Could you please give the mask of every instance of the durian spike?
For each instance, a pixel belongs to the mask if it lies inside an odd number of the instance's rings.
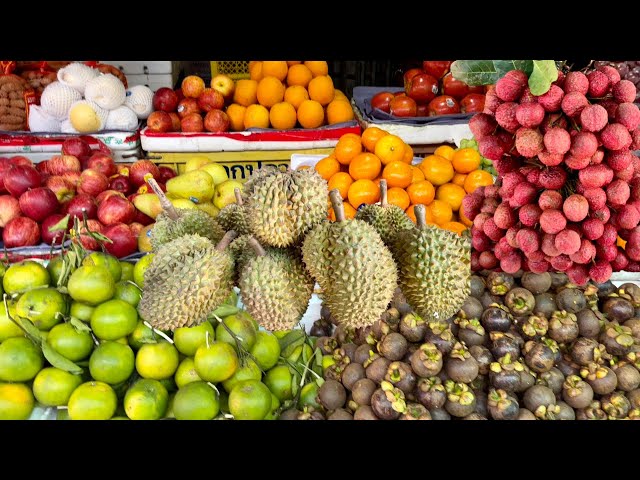
[[[151,187],[153,191],[158,197],[161,205],[163,209],[172,220],[176,221],[179,217],[178,213],[173,205],[166,196],[157,183],[154,178],[150,178],[147,182]]]
[[[236,238],[237,234],[234,230],[228,230],[218,244],[215,246],[216,250],[220,251],[224,251],[235,238]]]
[[[416,221],[417,225],[418,228],[422,228],[426,226],[426,209],[424,205],[420,204],[419,204],[414,207],[414,213],[416,217]]]
[[[337,222],[343,222],[346,220],[342,198],[338,189],[333,189],[329,194],[330,199],[335,216]]]
[[[248,239],[248,242],[251,247],[254,251],[257,256],[264,256],[266,255],[266,251],[264,249],[256,239],[252,236]]]
[[[388,204],[387,191],[387,183],[385,179],[381,179],[379,183],[380,185],[380,202],[383,207],[387,205]]]
[[[234,191],[235,196],[237,205],[242,206],[243,206],[243,202],[241,194],[239,188],[235,188]]]

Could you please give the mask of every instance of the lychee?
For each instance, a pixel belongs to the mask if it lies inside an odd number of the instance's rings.
[[[536,262],[541,261],[545,259],[545,257],[544,253],[540,250],[535,250],[530,252],[526,252],[525,255],[528,261],[532,261]]]
[[[520,126],[520,125],[516,117],[516,112],[518,104],[512,102],[508,102],[500,105],[496,110],[495,118],[498,124],[504,129],[509,132],[514,133]]]
[[[632,260],[636,262],[640,261],[640,247],[636,246],[630,247],[631,246],[626,246],[625,250],[624,250],[627,257],[631,260]],[[616,259],[618,258],[617,256]]]
[[[603,233],[599,240],[599,244],[607,245],[611,245],[615,244],[618,236],[617,229],[612,225],[606,222]]]
[[[484,223],[483,227],[483,231],[488,238],[494,242],[499,240],[503,237],[505,232],[499,228],[497,226],[493,218],[488,218]]]
[[[477,215],[476,216],[473,221],[473,225],[474,229],[472,230],[482,232],[484,223],[488,218],[492,218],[492,215],[483,212]]]
[[[617,69],[612,66],[608,65],[603,65],[605,66],[598,67],[597,70],[601,71],[608,77],[610,85],[614,85],[619,82],[621,78],[620,74]]]
[[[579,286],[583,286],[587,284],[589,280],[588,270],[586,266],[574,263],[571,267],[566,270],[567,277],[569,278],[570,282],[574,284]]]
[[[544,234],[542,240],[541,245],[541,249],[544,254],[550,257],[554,257],[560,255],[560,253],[555,245],[555,235],[551,234]]]
[[[487,89],[485,96],[485,100],[483,112],[492,116],[494,116],[495,112],[497,108],[502,102],[496,94],[495,89],[495,85],[490,85]]]
[[[584,196],[577,194],[572,194],[563,202],[563,211],[566,218],[567,219],[573,222],[578,222],[587,217],[589,209],[589,205],[586,198]]]
[[[566,76],[562,70],[558,70],[557,75],[557,79],[551,84],[562,88],[564,87],[564,83],[566,79]]]
[[[568,152],[571,147],[571,138],[567,130],[558,127],[554,127],[547,130],[543,137],[543,140],[546,151],[552,154],[564,154]]]
[[[520,172],[514,171],[516,172],[510,172],[504,175],[502,179],[502,185],[500,189],[500,194],[503,199],[507,199],[512,197],[516,186],[526,181],[525,177]]]
[[[610,262],[614,260],[617,255],[617,246],[614,244],[616,243],[610,244],[601,243],[601,242],[596,245],[596,258],[599,260],[604,260]]]
[[[511,153],[515,145],[515,139],[513,133],[508,132],[500,128],[496,135],[501,143],[506,153],[509,154]]]
[[[629,263],[629,259],[626,254],[624,250],[619,249],[616,258],[611,262],[611,266],[613,271],[622,271],[626,268]],[[636,253],[640,254],[640,250]]]
[[[592,280],[597,283],[603,283],[607,282],[610,278],[612,274],[612,268],[609,262],[602,261],[598,261],[590,267],[589,271],[589,275]]]
[[[564,158],[564,154],[552,154],[547,151],[543,151],[538,154],[538,158],[540,162],[547,166],[555,166],[559,165],[563,162]]]
[[[533,128],[541,124],[544,118],[545,112],[544,108],[537,103],[523,103],[517,106],[515,113],[517,121],[522,127]],[[533,101],[535,102],[535,96]]]
[[[493,160],[493,166],[498,174],[499,176],[503,176],[508,173],[517,170],[518,163],[514,157],[508,156],[503,156],[502,158],[497,160]]]
[[[515,213],[507,203],[501,203],[496,209],[494,213],[493,219],[495,224],[499,229],[506,230],[514,225],[516,221]],[[483,228],[484,231],[484,225]]]
[[[621,150],[626,149],[631,145],[632,141],[631,135],[625,126],[619,123],[615,123],[611,124],[608,124],[603,130],[601,134],[601,139],[605,148],[609,150]]]
[[[540,240],[537,233],[533,229],[525,228],[521,228],[516,235],[516,241],[518,242],[520,250],[524,252],[524,253],[533,252],[539,249],[540,245]]]
[[[617,112],[618,104],[615,100],[611,99],[606,99],[598,101],[600,102],[597,103],[602,106],[607,112],[609,121],[613,122],[614,121],[616,112]]]
[[[600,71],[597,70],[590,72],[587,76],[589,82],[589,86],[588,95],[591,97],[598,98],[604,96],[608,91],[610,86],[609,77],[604,73]]]
[[[545,133],[550,129],[555,127],[563,129],[567,129],[567,120],[564,114],[560,112],[556,113],[548,113],[540,126],[543,133]]]
[[[612,89],[612,93],[615,100],[619,103],[630,103],[635,101],[636,95],[636,89],[635,84],[628,80],[622,80],[614,85]]]
[[[635,150],[639,150],[640,148],[640,128],[638,128],[633,131],[631,135],[632,137],[632,143],[631,148]]]
[[[625,205],[618,211],[617,220],[617,224],[623,229],[632,229],[636,227],[640,221],[640,214],[636,208],[632,205]]]
[[[537,262],[529,261],[528,264],[530,271],[534,273],[541,274],[546,272],[549,271],[550,267],[550,263],[545,260],[544,260]]]
[[[505,235],[505,237],[509,245],[514,249],[519,248],[519,245],[516,237],[519,230],[518,228],[514,226],[515,227],[510,227],[507,231]]]
[[[629,261],[629,263],[626,268],[626,271],[631,272],[636,272],[634,273],[640,272],[640,263],[639,263],[636,261]]]
[[[481,212],[490,214],[492,216],[494,213],[499,203],[496,199],[492,198],[485,198],[483,201],[482,207],[481,208]]]
[[[626,149],[621,150],[613,151],[607,153],[606,158],[606,163],[615,171],[619,171],[623,170],[632,164],[633,155],[630,150]]]
[[[519,154],[527,158],[533,158],[544,150],[543,135],[537,130],[521,127],[516,132],[516,140],[515,142],[516,148]]]
[[[485,186],[484,194],[485,198],[491,198],[499,200],[500,199],[499,190],[499,186],[495,185],[489,185]]]
[[[602,208],[597,210],[593,210],[591,214],[592,217],[600,220],[604,223],[607,223],[609,221],[611,214],[609,208],[606,206]]]
[[[501,259],[511,254],[516,252],[515,248],[510,245],[509,244],[506,237],[502,237],[496,244],[494,248],[494,251],[496,258]]]
[[[626,204],[629,199],[630,195],[630,188],[627,182],[619,179],[616,179],[609,184],[606,188],[606,194],[608,203],[615,208],[620,207]]]
[[[523,71],[517,70],[511,70],[496,82],[495,90],[499,99],[506,102],[512,102],[517,100],[522,94],[528,83],[528,77]]]
[[[637,129],[640,124],[640,110],[636,104],[632,103],[623,103],[618,106],[616,113],[616,121],[624,126],[631,132]]]
[[[614,174],[612,169],[608,166],[604,164],[600,164],[598,165],[591,165],[579,171],[579,180],[585,189],[603,187],[612,181]]]
[[[479,263],[479,258],[480,252],[476,251],[477,250],[472,250],[471,252],[470,265],[471,271],[475,272],[478,271],[482,270],[482,269]]]
[[[555,241],[555,245],[558,250],[562,254],[571,255],[579,250],[581,244],[581,240],[579,234],[572,230],[565,229],[556,234]]]
[[[591,164],[590,157],[579,158],[569,154],[564,157],[564,162],[567,167],[573,170],[581,170],[585,168]]]
[[[518,252],[514,253],[500,260],[500,268],[506,273],[510,274],[514,274],[520,270],[522,265],[522,258]]]
[[[602,163],[603,159],[604,159],[605,153],[601,148],[598,148],[592,157],[591,156],[590,163],[592,165],[597,165],[601,163]]]
[[[492,247],[492,243],[490,239],[482,232],[475,231],[473,228],[472,237],[472,247],[479,252],[486,251],[490,250]]]
[[[606,204],[606,192],[601,188],[591,188],[584,191],[583,195],[586,199],[588,203],[591,210],[597,210],[603,208]]]
[[[478,150],[482,156],[491,160],[499,160],[504,155],[505,151],[504,146],[496,136],[484,136],[478,140]]]
[[[480,253],[478,261],[480,266],[484,269],[491,269],[495,268],[498,264],[498,260],[492,252],[488,251],[485,251]]]
[[[630,199],[634,201],[640,200],[640,177],[635,177],[629,182],[630,190]]]
[[[585,264],[591,262],[595,258],[596,254],[596,248],[591,241],[586,239],[582,239],[578,251],[570,255],[570,259],[575,263],[581,264]]]
[[[562,99],[564,95],[564,91],[556,85],[552,85],[548,91],[544,94],[538,97],[538,104],[541,105],[546,112],[556,112],[560,110]]]
[[[539,175],[538,182],[540,187],[551,190],[558,190],[562,188],[565,184],[567,177],[567,172],[563,168],[559,166],[550,167],[541,171]]]
[[[581,131],[574,136],[571,140],[570,154],[578,159],[589,158],[589,159],[596,153],[598,146],[598,141],[595,135],[590,132]]]
[[[536,225],[539,221],[540,216],[542,213],[542,209],[538,205],[534,204],[527,204],[520,208],[518,214],[520,222],[525,226],[532,227]]]
[[[592,132],[597,132],[603,129],[608,122],[608,114],[606,109],[602,106],[597,104],[586,106],[580,113],[580,121],[583,131]]]
[[[589,89],[589,81],[587,77],[584,73],[577,71],[571,71],[573,72],[568,72],[565,78],[563,89],[566,94],[573,92],[577,92],[586,95]]]
[[[521,207],[525,205],[534,201],[536,197],[537,193],[537,189],[529,183],[525,181],[516,185],[512,196],[509,200],[509,203],[512,208],[516,208]]]
[[[539,220],[540,226],[543,232],[552,234],[556,234],[566,228],[566,219],[562,213],[558,210],[552,209],[546,209],[548,210],[543,210]]]
[[[603,235],[604,231],[604,223],[596,218],[590,218],[581,223],[583,233],[586,239],[591,240],[597,240]]]
[[[469,220],[473,221],[475,217],[480,211],[482,205],[483,199],[477,195],[468,194],[463,198],[462,205],[463,209],[466,215]]]
[[[497,129],[497,123],[494,117],[485,113],[478,113],[471,118],[469,122],[469,127],[475,138],[479,139],[492,134]]]
[[[539,182],[541,171],[540,169],[534,167],[526,174],[525,175],[526,180],[530,183],[536,187],[540,187]]]
[[[540,195],[538,199],[538,206],[543,210],[554,209],[559,210],[561,207],[563,202],[563,198],[560,192],[552,190],[544,190]]]
[[[550,263],[553,268],[558,271],[563,272],[570,268],[573,264],[568,255],[562,254],[551,258]]]
[[[537,103],[537,97],[531,93],[530,89],[527,85],[523,91],[523,92],[519,100],[519,104]]]
[[[580,114],[583,109],[589,105],[589,101],[584,94],[577,92],[566,93],[563,98],[561,104],[562,111],[569,117],[574,117]]]

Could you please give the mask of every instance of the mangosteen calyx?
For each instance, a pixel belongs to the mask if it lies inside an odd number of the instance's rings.
[[[465,318],[457,317],[455,323],[462,329],[468,329],[481,336],[485,334],[485,330],[478,319],[474,318],[475,319],[469,319]]]
[[[468,349],[464,345],[459,342],[456,342],[450,354],[450,357],[464,361],[470,359],[471,355]]]
[[[591,420],[607,420],[607,414],[602,408],[600,401],[594,400],[588,407],[584,409],[584,415],[586,419]]]
[[[453,339],[452,333],[450,329],[450,325],[445,321],[434,320],[436,321],[429,322],[428,326],[431,332],[435,335],[437,335],[444,339],[448,341]]]
[[[606,412],[610,419],[621,419],[627,417],[628,413],[631,408],[631,404],[623,392],[618,391],[605,396],[601,400],[602,409]]]
[[[514,287],[515,282],[513,276],[502,272],[491,272],[488,276],[486,282],[491,294],[501,296],[506,295],[509,290]]]
[[[615,342],[621,346],[626,348],[630,347],[634,345],[635,341],[634,337],[632,335],[632,331],[630,327],[628,327],[616,324],[609,324],[605,331],[605,335],[610,338],[615,340]]]
[[[563,384],[564,391],[566,392],[569,397],[573,398],[581,395],[584,389],[587,384],[579,376],[575,375],[571,375],[566,378]]]
[[[593,381],[604,378],[609,374],[609,369],[594,362],[590,362],[587,367],[582,367],[580,371],[581,378]]]
[[[405,396],[403,392],[399,389],[394,387],[390,382],[386,381],[382,381],[380,385],[381,388],[385,394],[385,396],[392,406],[393,410],[399,413],[405,413],[406,409],[406,405]]]
[[[523,333],[528,337],[535,338],[544,336],[547,332],[549,327],[549,323],[547,319],[543,316],[537,315],[530,315],[527,320],[521,327]]]
[[[535,306],[535,298],[531,292],[521,287],[517,287],[508,292],[505,299],[506,304],[514,315],[526,315],[532,312]]]
[[[638,408],[636,408],[629,411],[627,418],[631,420],[640,420],[640,409]]]
[[[423,378],[419,378],[417,386],[421,391],[426,392],[431,391],[436,392],[440,391],[441,392],[445,392],[445,388],[442,384],[440,377],[434,376],[433,377]]]
[[[550,405],[541,405],[535,410],[534,415],[538,418],[542,420],[555,420],[561,411],[561,407],[557,405],[554,404]]]
[[[400,417],[400,420],[433,420],[429,412],[422,404],[412,403],[407,404],[406,412]]]
[[[445,389],[447,393],[447,397],[449,401],[465,406],[471,405],[475,400],[475,396],[472,390],[469,389],[468,385],[450,380],[445,381]]]
[[[508,394],[505,390],[492,388],[488,395],[488,405],[492,407],[497,408],[500,412],[508,410],[514,402],[514,398]]]

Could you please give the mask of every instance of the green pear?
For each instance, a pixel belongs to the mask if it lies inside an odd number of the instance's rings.
[[[162,212],[162,207],[160,203],[159,199],[156,194],[150,193],[142,194],[136,196],[133,201],[134,206],[140,211],[146,215],[154,219]]]
[[[195,170],[170,179],[166,183],[167,192],[171,193],[180,198],[188,199],[196,203],[202,203],[210,201],[214,194],[215,187],[212,176],[203,170]]]
[[[221,164],[217,163],[208,163],[199,169],[205,171],[211,175],[216,186],[229,179],[228,175],[225,168]]]
[[[170,199],[170,201],[175,208],[184,209],[196,209],[197,207],[195,203],[191,201],[186,199],[179,198],[177,199]]]
[[[151,252],[152,248],[150,240],[150,232],[155,224],[151,224],[142,228],[139,234],[137,239],[138,245],[138,250],[141,252]]]
[[[211,203],[209,202],[205,202],[207,203],[197,204],[196,207],[197,208],[207,213],[211,216],[215,218],[218,214],[219,213],[219,209]]]
[[[225,206],[229,204],[236,203],[236,198],[234,192],[235,188],[239,188],[241,192],[243,188],[243,183],[235,180],[227,180],[216,186],[215,192],[213,200],[213,204],[219,209],[221,209]]]
[[[211,163],[209,162],[213,161],[204,155],[194,155],[188,159],[186,163],[184,172],[188,172],[192,171],[197,170],[206,164]]]

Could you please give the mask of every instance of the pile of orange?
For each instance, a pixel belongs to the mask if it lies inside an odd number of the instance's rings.
[[[354,120],[354,114],[351,104],[343,92],[334,88],[333,80],[328,74],[328,66],[326,61],[250,61],[249,66],[250,78],[236,81],[233,102],[227,109],[233,131],[240,131],[252,128],[274,128],[280,130],[299,128],[311,129]]]
[[[460,233],[473,224],[464,214],[461,204],[464,196],[479,187],[493,184],[493,178],[490,173],[480,169],[481,157],[476,149],[468,148],[455,149],[446,145],[438,147],[433,154],[426,157],[418,165],[413,165],[413,148],[397,136],[375,127],[369,127],[363,131],[361,136],[354,134],[347,134],[341,137],[333,152],[315,165],[315,169],[328,183],[329,190],[338,189],[342,197],[346,216],[353,219],[360,204],[373,204],[380,200],[379,180],[385,179],[388,187],[388,202],[402,208],[415,223],[414,205],[426,205],[426,222]],[[334,219],[332,210],[329,218]]]

